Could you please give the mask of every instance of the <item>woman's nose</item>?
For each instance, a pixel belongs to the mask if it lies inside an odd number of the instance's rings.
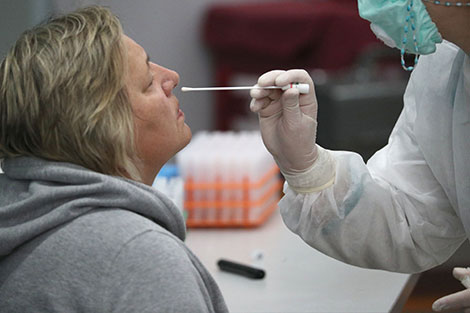
[[[179,83],[180,78],[178,73],[174,71],[169,69],[163,68],[165,72],[164,77],[163,88],[165,93],[168,97],[172,95],[172,91]]]

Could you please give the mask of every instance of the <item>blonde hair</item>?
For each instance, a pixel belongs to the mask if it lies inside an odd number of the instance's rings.
[[[125,90],[125,76],[127,72],[127,56],[122,38],[123,32],[119,20],[105,7],[93,6],[53,19],[22,34],[0,65],[0,158],[8,158],[20,156],[34,156],[57,161],[71,162],[101,173],[141,180],[136,166],[137,158],[134,146],[134,125],[132,109]]]

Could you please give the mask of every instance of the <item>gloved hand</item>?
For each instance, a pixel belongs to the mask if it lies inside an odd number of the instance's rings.
[[[291,83],[307,83],[309,87],[309,93],[300,95],[298,89],[292,88],[285,91],[277,90],[252,89],[250,93],[253,99],[249,107],[253,112],[258,113],[262,138],[268,150],[274,157],[281,171],[291,187],[300,192],[308,192],[327,186],[334,174],[334,163],[325,150],[315,144],[317,124],[317,102],[312,79],[305,70],[294,70],[284,71],[276,70],[263,74],[258,81],[258,86],[268,86],[273,85],[282,87]],[[317,158],[324,160],[330,165],[318,167],[322,170],[313,169]]]
[[[466,288],[465,290],[443,297],[439,299],[434,302],[432,307],[434,311],[439,312],[452,312],[456,310],[460,310],[466,313],[470,313],[470,268],[454,268],[453,272],[453,276],[457,279],[459,279]]]
[[[317,156],[315,143],[317,122],[317,103],[312,80],[305,70],[297,70],[283,71],[277,70],[263,74],[258,81],[258,86],[283,86],[296,82],[309,84],[309,94],[299,95],[299,91],[293,87],[283,92],[277,89],[272,90],[252,89],[250,94],[253,98],[249,109],[259,114],[260,126],[263,140],[267,148],[276,160],[282,172],[288,174],[293,174],[304,171],[313,165]]]

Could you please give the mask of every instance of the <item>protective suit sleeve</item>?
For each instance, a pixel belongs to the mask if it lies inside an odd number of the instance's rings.
[[[311,246],[332,257],[356,266],[409,273],[423,271],[442,263],[450,257],[466,238],[462,223],[451,205],[444,191],[427,164],[414,137],[413,130],[416,111],[412,97],[414,88],[410,82],[404,102],[410,102],[405,107],[390,137],[388,145],[374,155],[366,165],[360,155],[351,152],[329,151],[336,161],[336,177],[333,185],[319,192],[303,193],[296,192],[286,183],[284,189],[285,195],[279,204],[283,219],[288,228],[297,234]]]

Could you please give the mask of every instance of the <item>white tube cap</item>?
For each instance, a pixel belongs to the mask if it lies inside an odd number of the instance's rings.
[[[283,91],[288,90],[286,89],[294,88],[298,89],[300,94],[308,94],[309,92],[309,84],[301,83],[292,83],[283,87],[282,88]]]

